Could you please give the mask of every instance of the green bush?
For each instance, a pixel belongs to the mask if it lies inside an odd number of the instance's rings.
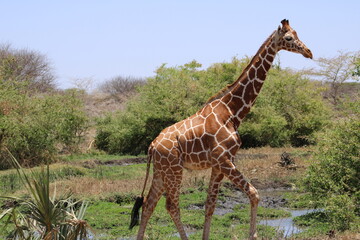
[[[323,89],[318,86],[317,83],[305,78],[300,75],[286,70],[276,69],[272,69],[251,111],[240,126],[239,131],[243,143],[243,147],[255,147],[267,145],[274,147],[278,147],[286,145],[301,146],[313,144],[313,136],[318,131],[328,122],[329,114],[329,109],[325,104],[322,99],[321,93]]]
[[[315,163],[311,165],[304,180],[304,188],[312,194],[313,200],[317,201],[328,213],[330,221],[337,229],[342,230],[348,229],[355,218],[360,216],[360,158],[359,154],[360,144],[360,125],[359,112],[360,114],[359,102],[355,102],[352,113],[345,119],[337,120],[332,127],[328,129],[318,136],[318,140],[317,151],[315,157]]]
[[[339,195],[334,194],[328,197],[325,201],[325,213],[329,222],[330,222],[333,228],[338,230],[343,231],[350,229],[356,218],[356,212],[355,199],[352,197],[345,194]]]
[[[83,104],[79,97],[79,93],[75,91],[68,91],[61,93],[51,95],[36,95],[28,94],[21,85],[16,84],[16,82],[11,83],[7,82],[0,82],[0,169],[5,169],[9,167],[7,156],[4,152],[6,148],[17,158],[22,165],[33,166],[48,161],[52,161],[59,150],[75,151],[82,138],[85,129],[87,125],[87,118],[83,110]]]
[[[287,121],[273,106],[269,105],[264,105],[260,106],[253,107],[251,111],[240,126],[239,131],[241,137],[242,143],[242,148],[255,147],[259,147],[267,145],[274,147],[280,147],[289,142],[289,133],[286,128],[287,126]]]
[[[125,112],[119,112],[113,115],[109,115],[104,118],[98,120],[98,124],[96,140],[96,144],[99,149],[112,153],[129,154],[136,154],[145,153],[150,143],[159,133],[162,129],[195,113],[208,98],[203,93],[204,89],[199,80],[202,72],[196,69],[201,66],[194,61],[183,66],[167,68],[164,65],[159,68],[155,77],[148,79],[147,84],[139,88],[139,94],[128,102]]]

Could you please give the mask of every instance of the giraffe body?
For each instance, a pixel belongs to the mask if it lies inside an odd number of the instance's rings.
[[[237,130],[242,120],[250,110],[261,88],[277,52],[282,49],[300,53],[308,58],[312,58],[312,53],[297,37],[296,33],[289,25],[288,20],[283,20],[281,25],[264,43],[237,80],[210,99],[206,105],[192,116],[164,129],[150,145],[148,153],[149,154],[148,169],[151,160],[153,160],[154,175],[151,187],[143,206],[141,221],[137,239],[143,239],[147,223],[157,203],[164,191],[166,192],[166,207],[180,234],[181,239],[188,239],[180,219],[179,198],[183,169],[201,170],[211,168],[212,170],[205,208],[205,220],[203,234],[203,239],[208,239],[212,215],[214,211],[221,180],[226,176],[249,197],[251,205],[250,216],[250,239],[256,239],[256,215],[259,196],[257,191],[236,168],[234,164],[235,156],[240,147],[241,143]]]

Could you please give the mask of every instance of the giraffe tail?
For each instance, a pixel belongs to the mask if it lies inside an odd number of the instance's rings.
[[[131,213],[131,219],[129,229],[131,230],[134,226],[139,225],[139,221],[140,217],[139,215],[139,211],[142,206],[144,201],[144,197],[143,196],[141,197],[137,197]]]
[[[142,206],[144,202],[144,194],[147,182],[149,175],[150,166],[152,158],[152,147],[150,146],[148,151],[147,166],[146,175],[142,192],[140,197],[137,197],[131,213],[131,219],[129,229],[131,230],[134,226],[139,225],[140,216],[139,211]]]

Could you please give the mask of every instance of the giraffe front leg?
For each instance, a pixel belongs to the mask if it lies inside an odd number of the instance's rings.
[[[255,239],[257,238],[256,227],[256,221],[258,204],[260,199],[259,196],[258,192],[254,186],[247,182],[248,186],[247,188],[249,189],[247,195],[249,197],[251,206],[251,211],[250,216],[251,214],[250,225],[250,239]]]
[[[247,195],[250,201],[251,206],[250,213],[250,234],[249,239],[251,240],[255,240],[257,237],[256,229],[256,225],[257,209],[259,201],[260,200],[258,192],[255,187],[251,185],[248,181],[246,181],[244,177],[235,167],[230,161],[223,161],[220,166],[220,171],[224,174],[238,187]]]
[[[209,185],[208,194],[205,206],[205,221],[204,226],[203,235],[202,239],[205,240],[209,239],[209,234],[211,223],[212,215],[213,215],[219,190],[220,184],[224,176],[222,173],[215,169],[213,169],[211,175],[210,183]]]

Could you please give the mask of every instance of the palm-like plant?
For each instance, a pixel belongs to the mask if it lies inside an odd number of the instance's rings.
[[[57,240],[66,240],[87,239],[90,228],[86,221],[83,218],[87,207],[87,203],[73,201],[70,194],[56,199],[56,190],[51,198],[50,196],[49,165],[46,166],[46,171],[43,167],[39,173],[30,172],[30,175],[26,174],[14,157],[10,154],[11,161],[30,196],[30,199],[24,199],[13,197],[1,197],[12,200],[17,204],[8,208],[0,214],[0,219],[7,218],[6,225],[13,223],[14,229],[8,236],[9,239],[34,239]]]

